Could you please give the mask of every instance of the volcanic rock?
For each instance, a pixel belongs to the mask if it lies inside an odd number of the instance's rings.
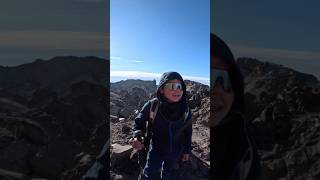
[[[253,124],[251,131],[256,139],[262,162],[264,175],[266,179],[290,179],[294,180],[311,179],[319,179],[320,175],[319,171],[320,137],[319,132],[320,124],[320,120],[319,82],[313,75],[304,74],[283,66],[267,62],[263,62],[250,58],[239,58],[238,62],[244,75],[245,89],[246,112],[245,117]]]

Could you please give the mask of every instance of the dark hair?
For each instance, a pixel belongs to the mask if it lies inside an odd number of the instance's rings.
[[[224,41],[214,34],[210,33],[210,56],[213,57],[217,57],[224,61],[228,67],[228,71],[230,78],[233,91],[235,96],[233,104],[231,110],[240,111],[240,112],[244,112],[244,87],[243,76],[241,72],[240,68],[236,62],[232,53],[230,49]]]

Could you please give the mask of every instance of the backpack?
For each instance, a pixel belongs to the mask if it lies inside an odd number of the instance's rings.
[[[147,156],[147,153],[149,149],[150,141],[152,137],[153,133],[152,132],[152,126],[156,117],[159,107],[160,104],[158,99],[156,98],[154,98],[148,101],[151,103],[151,104],[149,112],[149,117],[147,122],[146,123],[146,131],[145,135],[144,144],[145,148],[138,153],[138,163],[140,166],[140,172],[138,180],[140,180],[143,173],[143,169],[145,165]],[[192,120],[187,121],[188,116],[190,112],[190,109],[188,105],[187,108],[187,109],[185,113],[184,112],[183,122],[184,124],[182,128],[180,128],[176,134],[176,135],[180,135],[186,127],[192,123]],[[176,138],[177,136],[173,137]]]
[[[159,106],[159,100],[156,98],[154,98],[150,100],[151,105],[150,110],[149,116],[149,120],[148,122],[152,124],[153,124],[155,117],[156,117]],[[187,109],[184,114],[184,123],[185,123],[188,117],[190,110],[188,106],[187,105]]]
[[[154,98],[150,100],[151,105],[150,107],[149,118],[147,122],[146,123],[146,129],[145,142],[144,144],[147,150],[149,148],[150,140],[153,134],[152,133],[152,126],[153,124],[158,111],[159,106],[160,104],[158,99],[156,98]],[[192,121],[188,121],[189,123],[186,123],[188,116],[190,112],[190,109],[187,105],[187,108],[184,114],[183,121],[184,124],[182,128],[178,131],[177,135],[181,133],[189,124],[193,122]]]
[[[152,137],[153,133],[152,132],[152,126],[156,117],[159,107],[160,104],[158,99],[156,98],[154,98],[148,101],[151,103],[148,121],[146,123],[146,129],[144,142],[144,146],[145,146],[144,150],[140,153],[142,157],[139,161],[141,162],[141,166],[144,166],[145,162],[145,157],[149,149],[150,141]],[[180,135],[185,128],[192,123],[192,120],[191,120],[187,122],[187,119],[190,112],[190,109],[187,105],[187,109],[185,113],[184,112],[183,123],[184,123],[183,127],[179,129],[176,135]]]

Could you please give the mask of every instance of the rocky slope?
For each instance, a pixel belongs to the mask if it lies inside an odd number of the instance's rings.
[[[262,62],[255,59],[245,58],[239,58],[238,62],[245,76],[245,92],[247,107],[247,119],[253,123],[253,131],[256,137],[258,146],[261,156],[264,172],[267,179],[281,180],[286,179],[294,180],[313,179],[320,179],[320,96],[320,85],[318,80],[312,75],[304,74],[282,66],[270,63]]]
[[[8,91],[17,94],[27,96],[31,95],[35,89],[41,88],[45,87],[54,91],[63,92],[65,88],[67,88],[73,83],[83,80],[104,85],[110,81],[108,80],[109,74],[108,70],[109,68],[108,61],[100,58],[94,57],[86,57],[64,56],[56,57],[49,60],[38,59],[31,63],[21,65],[12,67],[4,67],[0,68],[0,89]]]
[[[127,146],[135,111],[139,110],[156,87],[155,81],[143,82],[137,82],[133,80],[110,85],[111,91],[109,101],[108,73],[109,61],[93,57],[76,58],[78,57],[57,57],[48,61],[38,60],[32,63],[13,67],[0,67],[0,179],[19,179],[36,178],[73,180],[80,179],[88,170],[99,166],[93,165],[98,155],[106,166],[109,155],[108,151],[101,151],[102,147],[109,147],[108,139],[111,130],[112,137],[111,141],[112,147],[111,159],[113,179],[124,179],[138,175],[135,156],[132,161],[128,160],[132,149]],[[245,76],[245,98],[247,107],[246,117],[252,124],[251,132],[255,135],[263,166],[263,172],[267,179],[278,180],[291,179],[289,180],[320,179],[320,89],[319,82],[314,76],[301,73],[285,67],[248,58],[239,58],[238,62]],[[209,118],[209,92],[207,86],[186,80],[188,86],[190,105],[193,112],[193,152],[192,161],[188,164],[177,167],[176,172],[177,177],[185,179],[207,177],[207,162],[209,158],[209,134],[204,125]],[[107,128],[110,120],[111,129]],[[111,115],[107,117],[109,109]],[[110,110],[108,106],[110,101]]]
[[[266,179],[279,180],[289,179],[294,180],[312,179],[316,180],[320,179],[320,101],[320,85],[318,80],[314,76],[298,72],[292,69],[279,65],[267,62],[263,62],[250,58],[239,58],[238,62],[244,75],[245,87],[246,115],[246,119],[251,122],[250,131],[254,134],[261,158],[263,173]],[[206,153],[201,153],[207,143],[201,146],[203,141],[201,133],[206,131],[202,129],[201,120],[208,119],[209,113],[209,99],[206,99],[206,91],[198,90],[193,90],[196,85],[189,88],[190,94],[194,97],[189,96],[191,105],[193,108],[194,122],[193,126],[195,135],[193,141],[193,152],[198,155],[199,159],[206,160]],[[118,143],[123,145],[127,145],[128,136],[133,123],[128,123],[132,120],[132,116],[124,116],[121,120],[115,113],[111,118],[111,130],[116,136],[112,139],[113,143]],[[116,179],[126,179],[126,174],[121,175],[116,169],[112,176]],[[131,148],[127,147],[121,154],[121,158],[127,159]],[[113,154],[116,158],[118,154]]]
[[[109,135],[109,129],[107,121],[108,107],[108,77],[109,61],[93,57],[80,58],[74,57],[57,57],[47,61],[38,60],[32,63],[13,67],[2,67],[0,71],[0,163],[0,177],[3,179],[24,179],[33,178],[78,180],[90,167],[106,142]]]
[[[126,80],[128,81],[117,82],[116,85],[111,84],[111,87],[118,87],[116,88],[111,88],[110,99],[111,97],[110,108],[110,114],[111,140],[112,147],[111,152],[111,179],[136,179],[139,171],[137,161],[137,157],[129,158],[132,150],[128,142],[132,135],[133,121],[137,113],[142,107],[146,101],[150,99],[149,94],[153,94],[156,90],[156,81]],[[193,138],[192,143],[193,149],[193,153],[191,162],[177,167],[174,173],[174,177],[181,179],[181,178],[194,179],[208,179],[209,153],[209,129],[204,125],[209,119],[209,105],[210,101],[209,94],[209,87],[200,83],[186,80],[189,101],[193,116]],[[140,85],[137,87],[132,85],[136,84]],[[184,173],[185,177],[181,177]]]

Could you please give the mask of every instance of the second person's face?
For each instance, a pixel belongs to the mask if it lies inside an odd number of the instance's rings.
[[[210,119],[209,126],[213,127],[219,124],[223,118],[227,117],[226,116],[229,112],[232,106],[234,99],[234,94],[231,88],[230,78],[229,80],[227,72],[228,68],[226,64],[219,58],[213,57],[211,57],[211,70],[213,74],[213,76],[211,76],[211,81],[217,78],[218,77],[213,77],[215,76],[224,75],[224,77],[218,78],[218,79],[215,83],[213,89],[211,89],[211,101],[212,99],[211,108],[211,112],[212,114]]]

